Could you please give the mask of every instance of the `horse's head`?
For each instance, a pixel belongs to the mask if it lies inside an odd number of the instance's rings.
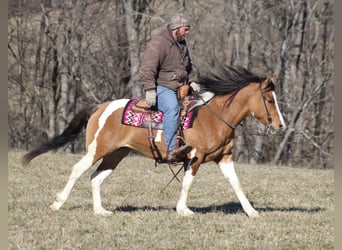
[[[222,103],[231,110],[235,110],[241,116],[231,117],[232,113],[228,114],[230,115],[229,119],[230,123],[225,124],[232,128],[233,128],[243,120],[247,115],[251,114],[264,124],[267,128],[267,132],[273,132],[269,130],[281,131],[285,130],[286,126],[278,105],[275,91],[275,77],[271,77],[267,78],[262,76],[258,76],[251,72],[245,68],[238,66],[231,66],[219,64],[217,69],[201,76],[199,80],[204,90],[211,91],[217,96],[222,96],[226,100]]]
[[[271,129],[275,131],[285,131],[286,127],[283,117],[280,111],[275,92],[275,77],[274,76],[267,78],[259,84],[258,90],[256,92],[255,98],[252,98],[251,109],[251,114],[264,124],[266,127],[266,132],[268,133],[272,132]]]

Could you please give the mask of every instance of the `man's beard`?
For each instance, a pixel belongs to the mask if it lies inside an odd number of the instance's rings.
[[[179,42],[184,42],[185,40],[185,36],[180,35],[179,30],[176,30],[175,37],[176,35],[176,40]]]

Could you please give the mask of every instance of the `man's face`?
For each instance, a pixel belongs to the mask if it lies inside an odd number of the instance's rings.
[[[176,33],[175,33],[177,41],[180,42],[184,41],[186,36],[190,33],[190,27],[188,26],[184,26],[176,29]]]

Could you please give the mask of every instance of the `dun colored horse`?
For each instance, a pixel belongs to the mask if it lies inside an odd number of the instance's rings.
[[[211,93],[213,97],[198,107],[197,116],[194,121],[191,128],[183,130],[183,135],[187,144],[194,148],[187,154],[184,166],[184,172],[179,199],[176,206],[177,213],[183,216],[195,214],[187,206],[188,194],[197,172],[202,163],[213,161],[217,163],[223,174],[231,185],[241,204],[243,209],[249,217],[258,217],[258,213],[249,202],[242,189],[235,171],[232,151],[234,144],[234,129],[250,114],[264,124],[268,133],[285,130],[285,123],[278,106],[275,91],[274,77],[260,77],[242,67],[232,67],[220,65],[216,72],[210,72],[205,76],[201,76],[199,82],[206,94]],[[67,200],[75,183],[89,168],[102,159],[96,170],[91,176],[91,181],[93,200],[93,210],[95,214],[108,215],[113,213],[103,208],[101,201],[100,187],[103,182],[113,171],[124,157],[132,150],[139,152],[146,157],[153,158],[155,154],[151,152],[148,129],[124,125],[121,122],[124,108],[130,100],[126,98],[107,102],[83,109],[76,115],[62,134],[58,135],[27,153],[23,158],[23,164],[27,164],[34,158],[50,150],[55,150],[65,145],[75,139],[86,125],[86,153],[81,160],[74,165],[71,174],[65,187],[62,192],[58,193],[57,198],[50,207],[54,211],[58,211]],[[166,150],[161,129],[154,129],[153,134],[156,146],[165,160],[166,158]]]

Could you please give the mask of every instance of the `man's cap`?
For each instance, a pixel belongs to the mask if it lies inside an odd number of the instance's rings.
[[[171,31],[172,30],[177,28],[186,26],[190,26],[190,19],[188,15],[184,13],[180,13],[175,15],[171,18],[170,27]]]

